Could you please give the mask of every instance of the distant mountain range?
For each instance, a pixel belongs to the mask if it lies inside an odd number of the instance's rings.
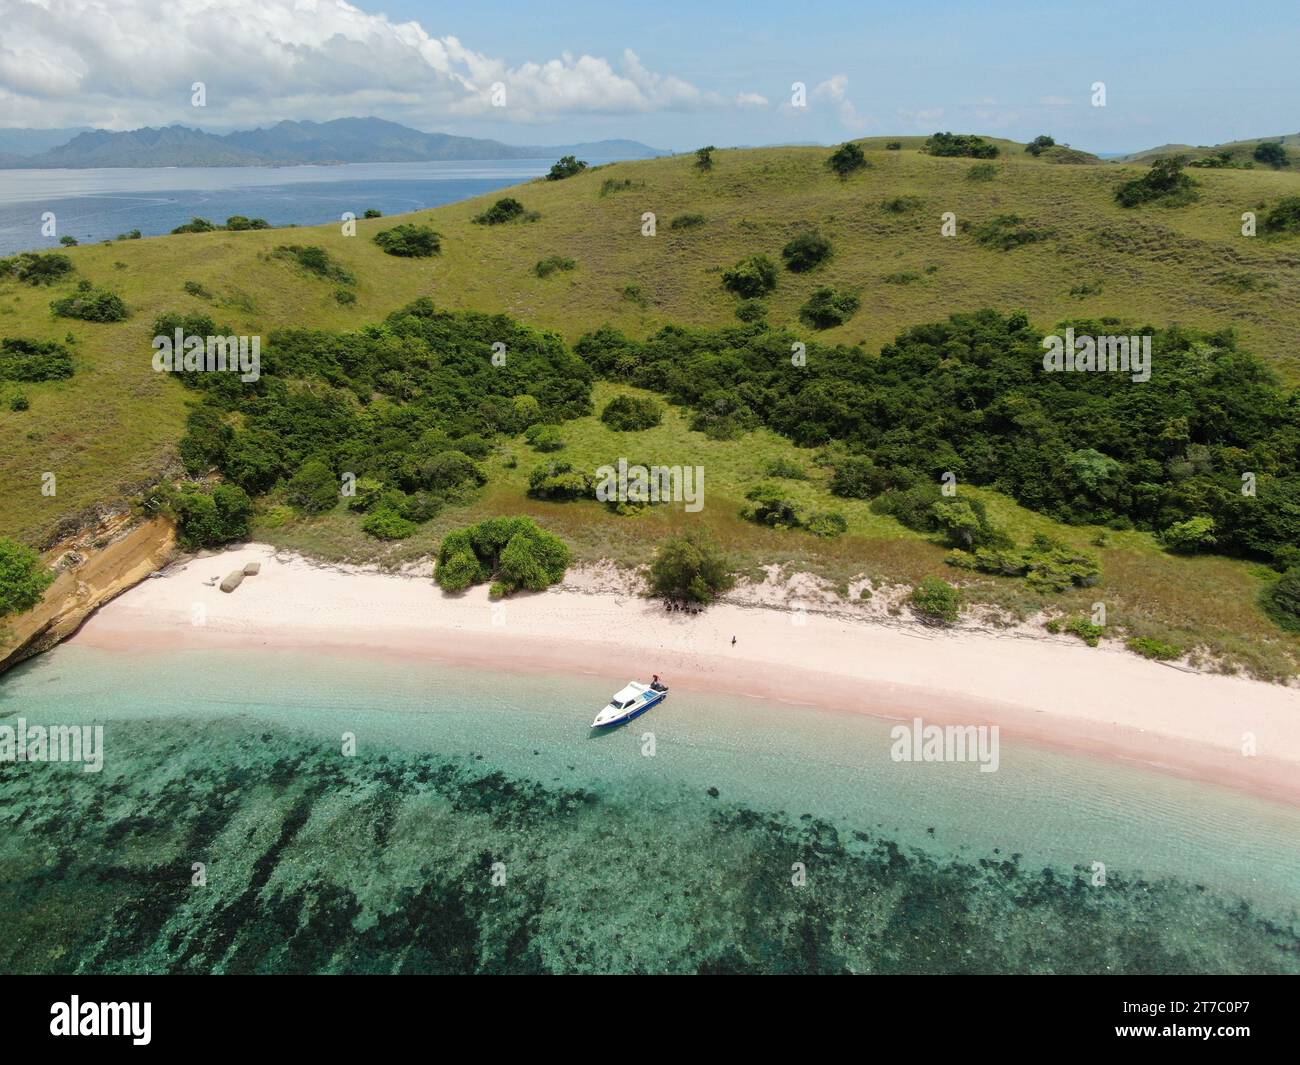
[[[0,130],[0,168],[78,168],[252,166],[451,160],[493,160],[558,157],[570,154],[600,158],[640,159],[672,154],[635,141],[618,139],[557,146],[513,146],[493,140],[424,132],[377,118],[345,118],[322,123],[283,121],[270,127],[218,135],[179,125],[120,132],[101,130]]]

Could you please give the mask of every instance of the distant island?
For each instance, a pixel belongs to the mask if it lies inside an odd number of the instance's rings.
[[[616,139],[557,146],[516,146],[493,140],[424,132],[377,118],[342,118],[328,122],[282,121],[273,126],[219,135],[180,125],[119,132],[104,130],[0,130],[0,167],[14,169],[190,167],[234,166],[323,165],[350,163],[552,158],[570,154],[600,158],[643,159],[673,154],[632,140]],[[53,145],[61,131],[67,133],[67,139]]]

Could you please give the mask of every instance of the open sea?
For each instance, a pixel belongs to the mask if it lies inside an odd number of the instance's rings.
[[[1300,972],[1300,810],[1127,765],[1002,741],[998,772],[982,774],[974,763],[898,763],[889,758],[891,722],[748,699],[680,694],[621,730],[593,735],[587,724],[625,677],[486,674],[409,661],[272,651],[97,651],[71,642],[0,679],[0,725],[103,725],[103,771],[88,774],[76,763],[0,762],[0,972]]]
[[[57,247],[59,236],[72,235],[81,243],[99,242],[139,228],[143,236],[163,235],[197,215],[219,224],[234,214],[265,218],[272,226],[317,225],[338,220],[345,210],[359,216],[372,207],[387,215],[415,211],[473,197],[547,173],[554,159],[350,164],[328,166],[193,168],[0,170],[0,255]],[[42,214],[55,213],[56,235],[42,236]],[[591,158],[587,162],[596,165],[613,160]]]

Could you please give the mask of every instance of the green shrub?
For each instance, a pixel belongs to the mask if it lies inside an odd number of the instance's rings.
[[[566,155],[552,165],[545,178],[550,181],[561,180],[573,176],[586,170],[588,165],[585,161],[578,160],[574,155]]]
[[[975,239],[980,245],[1004,251],[1008,251],[1020,246],[1044,240],[1050,238],[1054,231],[1028,222],[1016,214],[1002,214],[994,217],[975,228],[974,233]]]
[[[326,250],[318,246],[279,245],[273,254],[279,257],[293,261],[307,271],[321,278],[349,285],[355,284],[355,277],[332,258]]]
[[[549,424],[536,424],[529,427],[525,433],[525,440],[539,452],[554,452],[562,449],[565,445],[557,427]]]
[[[337,504],[340,496],[340,485],[329,465],[320,459],[310,459],[302,465],[290,480],[286,488],[286,498],[298,509],[311,514],[321,513],[331,509]]]
[[[829,486],[831,493],[845,498],[873,499],[889,486],[887,475],[867,456],[849,455],[835,463]]]
[[[429,257],[441,251],[440,235],[429,226],[406,223],[380,232],[372,239],[387,254],[403,257]]]
[[[31,406],[26,395],[22,393],[14,393],[9,400],[9,410],[16,412],[20,412],[28,410]]]
[[[843,180],[858,171],[869,167],[861,146],[854,142],[846,142],[838,147],[827,160],[826,165]]]
[[[1280,578],[1264,590],[1260,598],[1261,605],[1267,615],[1280,627],[1291,632],[1300,632],[1300,566],[1289,570]]]
[[[735,315],[740,321],[748,323],[760,321],[768,314],[768,308],[765,302],[759,299],[745,299],[736,304]]]
[[[968,157],[984,159],[992,159],[999,155],[998,147],[986,141],[981,136],[956,134],[949,132],[937,132],[927,139],[922,150],[934,156],[953,157]]]
[[[620,192],[630,190],[634,188],[644,187],[644,182],[634,180],[630,178],[617,179],[613,178],[606,178],[602,183],[599,195],[603,197]]]
[[[1213,518],[1201,515],[1173,524],[1158,536],[1162,544],[1170,551],[1181,553],[1193,553],[1215,545],[1218,541],[1215,535],[1216,523]]]
[[[883,200],[880,207],[888,213],[902,214],[917,210],[924,204],[920,198],[913,196],[899,196]]]
[[[397,509],[385,504],[381,504],[368,514],[361,524],[364,532],[379,539],[389,541],[407,538],[418,530],[417,524],[402,516]]]
[[[335,290],[334,297],[339,304],[347,306],[355,304],[357,299],[356,295],[352,290],[340,288]]]
[[[125,320],[128,316],[127,306],[120,296],[106,289],[95,288],[88,282],[83,281],[76,291],[68,296],[52,301],[51,309],[56,316],[95,322],[113,322]]]
[[[570,463],[552,460],[534,469],[530,475],[527,493],[530,497],[558,502],[570,501],[593,497],[594,482],[589,475],[576,471]]]
[[[1268,212],[1263,220],[1262,227],[1265,232],[1271,234],[1279,234],[1300,232],[1300,196],[1289,196],[1278,201]]]
[[[76,238],[70,235],[64,235],[58,239],[61,246],[72,247],[78,246],[79,243]]]
[[[617,431],[638,431],[652,428],[661,424],[663,409],[659,403],[648,397],[625,395],[619,395],[610,400],[602,412],[601,421],[610,428]]]
[[[814,329],[826,329],[841,325],[852,317],[861,305],[859,297],[851,293],[839,292],[829,287],[818,287],[799,310],[799,318]]]
[[[240,215],[235,215],[228,218],[225,224],[225,228],[230,231],[261,230],[271,228],[268,222],[261,218],[250,218]]]
[[[209,300],[214,299],[213,294],[200,283],[192,280],[184,282],[183,289],[186,293],[202,299]]]
[[[711,171],[714,165],[712,155],[716,148],[711,145],[696,150],[695,154],[696,158],[695,167],[699,170],[705,172]]]
[[[913,589],[909,597],[909,604],[920,619],[928,624],[954,624],[960,617],[962,599],[960,591],[954,586],[936,577],[924,577]]]
[[[1147,173],[1141,177],[1123,183],[1116,188],[1115,199],[1120,206],[1130,208],[1145,204],[1155,203],[1167,206],[1180,206],[1191,202],[1197,197],[1194,190],[1196,183],[1189,176],[1183,173],[1184,161],[1181,157],[1164,157],[1156,160]]]
[[[363,218],[366,219],[376,219],[383,216],[380,210],[371,208],[364,211]]]
[[[209,220],[194,215],[189,223],[184,224],[175,228],[171,231],[173,235],[187,233],[200,233],[216,231],[219,227]]]
[[[1095,647],[1099,645],[1100,638],[1105,632],[1104,626],[1098,625],[1083,617],[1074,617],[1064,624],[1064,631],[1084,641],[1088,646]]]
[[[901,150],[902,146],[901,142],[897,141],[892,141],[886,143],[886,150],[895,151]]]
[[[749,490],[745,497],[751,504],[742,508],[740,514],[746,520],[772,528],[783,529],[796,529],[804,527],[804,514],[800,505],[795,501],[785,497],[780,489],[773,485],[761,484]]]
[[[674,217],[669,224],[669,228],[673,230],[680,230],[697,228],[705,225],[707,220],[704,215],[696,213],[686,213]]]
[[[778,457],[768,461],[763,468],[766,476],[785,479],[805,481],[809,479],[809,475],[802,465],[792,460],[782,457]]]
[[[671,601],[708,604],[732,588],[735,582],[726,555],[719,543],[701,531],[693,530],[681,535],[669,537],[660,544],[650,565],[649,582],[651,595]]]
[[[777,267],[765,254],[755,254],[742,259],[731,269],[723,272],[722,281],[724,288],[743,298],[754,298],[766,295],[775,289],[777,282]]]
[[[39,554],[34,550],[9,538],[0,538],[0,617],[29,610],[39,602],[44,592],[55,579],[54,572],[42,564]]]
[[[828,239],[813,230],[798,234],[786,244],[781,253],[787,268],[793,272],[805,272],[814,268],[829,259],[832,253],[832,245]]]
[[[20,281],[33,285],[49,285],[61,280],[74,271],[74,267],[71,258],[58,252],[34,253],[30,251],[5,259],[0,259],[0,277],[11,276]]]
[[[847,531],[847,520],[841,513],[831,511],[812,513],[805,522],[804,528],[812,534],[829,538],[837,537]]]
[[[534,267],[534,273],[539,278],[545,278],[557,271],[573,271],[577,265],[576,261],[571,258],[555,255],[537,262]]]
[[[1026,145],[1025,152],[1037,157],[1046,149],[1054,146],[1056,142],[1050,135],[1039,135]]]
[[[498,200],[489,208],[472,218],[472,222],[482,225],[496,225],[508,223],[519,219],[532,220],[540,216],[535,214],[530,216],[521,202],[512,197],[505,197]]]
[[[985,182],[993,180],[998,176],[998,168],[995,164],[984,162],[986,163],[978,163],[970,167],[966,175],[966,180],[977,182]]]
[[[71,352],[64,345],[56,341],[41,341],[16,337],[9,337],[0,342],[0,380],[31,382],[65,379],[72,376],[74,371]]]
[[[1186,652],[1183,648],[1163,642],[1151,637],[1138,636],[1129,638],[1126,642],[1128,648],[1138,654],[1150,659],[1163,661],[1178,659]]]

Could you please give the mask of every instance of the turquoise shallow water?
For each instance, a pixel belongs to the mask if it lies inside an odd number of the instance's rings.
[[[1003,742],[999,772],[983,774],[972,764],[906,764],[889,759],[889,722],[741,699],[680,694],[627,728],[602,735],[587,729],[594,712],[625,679],[488,675],[411,662],[272,652],[98,652],[69,644],[0,681],[0,723],[104,725],[105,769],[92,775],[71,764],[0,764],[0,901],[18,931],[0,946],[5,971],[1300,971],[1300,810],[1122,765]],[[1093,885],[1093,862],[1105,863],[1106,884]],[[342,753],[344,733],[355,735],[356,755]]]

